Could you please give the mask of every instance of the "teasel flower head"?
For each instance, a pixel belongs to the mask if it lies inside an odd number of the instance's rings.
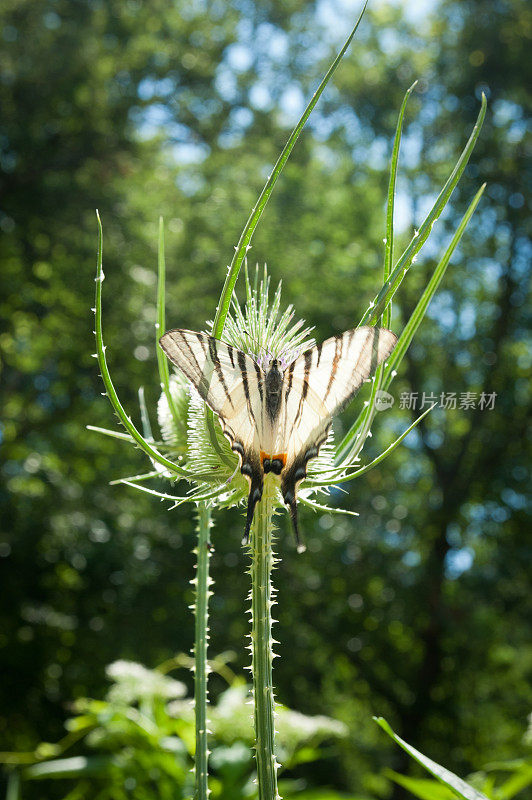
[[[161,449],[169,458],[181,458],[192,488],[188,496],[189,500],[206,499],[214,506],[226,507],[242,503],[248,498],[249,484],[240,471],[240,461],[227,439],[217,418],[209,425],[209,410],[195,389],[177,369],[168,379],[169,393],[163,390],[158,403],[158,420],[164,445]],[[291,305],[282,310],[280,282],[272,296],[270,276],[266,267],[260,272],[257,266],[252,286],[246,265],[246,299],[242,308],[234,295],[224,331],[223,341],[249,356],[265,373],[275,359],[284,371],[301,353],[315,345],[311,330],[302,319],[296,319],[294,310]],[[316,458],[309,462],[308,479],[316,480],[335,466],[332,431]],[[307,487],[302,483],[298,496],[302,503],[312,504],[313,495],[326,492],[325,486]],[[283,505],[277,482],[268,486],[278,507]],[[208,322],[203,333],[212,335],[212,322]],[[180,413],[174,414],[171,400]]]

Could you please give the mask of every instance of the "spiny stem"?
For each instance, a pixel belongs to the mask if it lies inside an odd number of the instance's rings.
[[[194,678],[196,740],[195,765],[195,800],[207,800],[209,794],[208,783],[208,746],[207,723],[207,694],[208,666],[207,661],[208,635],[208,601],[210,594],[209,560],[211,555],[210,535],[211,519],[211,510],[203,501],[198,507],[198,527],[197,564],[195,584],[196,588],[195,617]]]
[[[274,506],[273,497],[266,494],[256,508],[251,537],[251,561],[252,637],[252,660],[256,754],[259,800],[279,800],[276,775],[277,767],[274,751],[274,701],[272,677],[272,662],[273,658],[271,629],[272,621],[271,615],[272,597],[271,574],[274,561],[272,547],[272,539]]]

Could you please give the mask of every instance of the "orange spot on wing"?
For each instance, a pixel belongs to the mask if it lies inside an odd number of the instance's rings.
[[[273,455],[272,460],[277,460],[281,461],[284,469],[285,465],[286,467],[287,453],[280,453],[282,454],[277,454]]]
[[[263,465],[265,459],[271,460],[271,461],[275,460],[279,460],[282,464],[283,468],[286,466],[287,454],[288,453],[284,453],[271,455],[260,449],[260,456],[261,464]]]

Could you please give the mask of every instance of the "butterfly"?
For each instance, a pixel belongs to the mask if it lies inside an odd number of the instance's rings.
[[[240,471],[249,482],[249,491],[244,540],[248,541],[255,508],[262,496],[265,476],[269,473],[279,477],[282,497],[290,512],[297,544],[301,550],[297,510],[297,487],[306,476],[308,462],[317,456],[321,446],[327,440],[333,417],[349,403],[362,384],[391,353],[398,338],[386,328],[359,327],[328,339],[322,343],[308,349],[287,365],[279,359],[271,358],[265,370],[250,356],[233,346],[203,333],[180,329],[171,330],[160,337],[160,345],[169,359],[190,381],[206,404],[218,415],[224,433],[239,458]]]

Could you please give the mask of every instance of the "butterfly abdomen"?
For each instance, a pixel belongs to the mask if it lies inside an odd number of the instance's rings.
[[[266,410],[269,418],[272,423],[276,421],[278,417],[281,404],[283,381],[283,376],[278,367],[278,363],[275,359],[266,375],[265,379],[266,399],[265,397]]]

